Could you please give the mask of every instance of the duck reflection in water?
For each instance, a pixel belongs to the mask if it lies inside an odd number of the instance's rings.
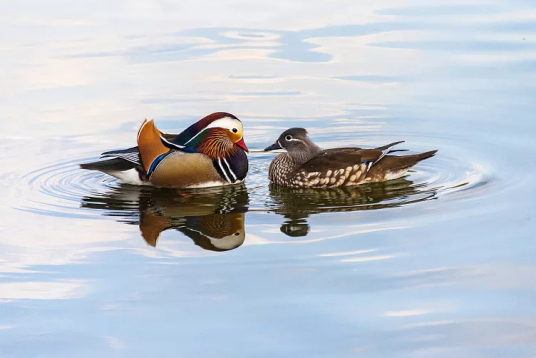
[[[204,249],[214,251],[225,251],[234,249],[242,245],[245,239],[245,214],[248,210],[249,198],[248,192],[244,184],[233,186],[193,190],[179,190],[134,186],[126,184],[111,189],[106,193],[83,197],[81,207],[103,210],[104,215],[118,217],[118,221],[138,225],[141,233],[147,244],[156,247],[159,236],[165,230],[175,229],[191,239],[197,245]],[[367,184],[356,187],[347,187],[324,189],[296,189],[270,184],[269,191],[272,202],[268,210],[284,216],[280,231],[288,236],[297,237],[306,236],[310,230],[308,220],[309,216],[321,213],[384,209],[434,199],[437,192],[424,184],[416,184],[405,177],[387,182]]]
[[[120,222],[139,225],[141,234],[149,246],[156,247],[159,236],[164,230],[175,229],[191,239],[197,245],[206,250],[217,251],[225,251],[234,249],[242,245],[245,239],[245,214],[249,202],[247,190],[244,185],[240,185],[199,190],[179,190],[132,186],[127,184],[111,189],[107,193],[84,197],[80,205],[84,208],[88,208],[104,210],[107,216],[121,217]]]
[[[432,199],[436,196],[435,190],[431,190],[423,185],[416,185],[411,181],[404,178],[384,182],[367,184],[355,187],[345,187],[322,189],[298,189],[279,186],[274,184],[270,184],[270,194],[276,205],[275,212],[282,215],[286,218],[280,229],[284,234],[294,237],[306,236],[310,230],[307,218],[311,215],[322,213],[380,209],[400,206]]]

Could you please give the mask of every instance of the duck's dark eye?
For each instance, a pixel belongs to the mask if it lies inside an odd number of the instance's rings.
[[[238,236],[240,235],[240,232],[237,232],[233,235]]]
[[[238,132],[237,128],[233,128],[232,131],[233,133],[237,133]]]
[[[289,141],[292,140],[292,136],[291,135],[287,135],[285,138],[285,140]]]

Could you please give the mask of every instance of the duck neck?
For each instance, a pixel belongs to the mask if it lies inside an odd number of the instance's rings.
[[[287,153],[291,160],[296,163],[296,166],[302,165],[316,156],[323,150],[315,144],[311,142],[307,144],[306,148],[292,151]]]

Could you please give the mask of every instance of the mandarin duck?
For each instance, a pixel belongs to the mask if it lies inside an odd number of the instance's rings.
[[[83,169],[98,170],[117,178],[128,184],[145,185],[152,185],[160,187],[187,188],[194,188],[227,185],[242,182],[246,176],[248,171],[247,147],[243,138],[243,127],[241,121],[233,115],[225,112],[218,112],[207,116],[192,125],[178,135],[164,134],[157,129],[153,120],[144,121],[138,133],[137,141],[138,146],[123,150],[118,150],[101,153],[103,157],[113,158],[79,165]]]
[[[421,154],[397,156],[387,154],[398,151],[392,148],[404,141],[396,142],[373,149],[364,149],[356,147],[338,148],[323,150],[310,140],[304,128],[292,128],[283,132],[275,143],[265,149],[265,151],[280,149],[285,149],[286,153],[279,154],[271,163],[269,167],[269,180],[278,185],[296,188],[331,188],[360,185],[364,183],[381,182],[402,177],[413,166],[423,160],[434,156],[437,150],[429,151]]]

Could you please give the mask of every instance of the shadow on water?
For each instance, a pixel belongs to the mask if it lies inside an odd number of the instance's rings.
[[[104,193],[84,196],[81,200],[81,208],[103,210],[105,216],[117,217],[118,221],[139,226],[141,235],[150,246],[156,247],[158,239],[163,231],[174,229],[189,237],[197,245],[206,250],[217,251],[225,251],[234,249],[242,245],[246,237],[245,228],[245,217],[250,207],[250,197],[246,185],[241,185],[200,190],[178,190],[120,185]],[[341,212],[389,208],[433,199],[436,195],[435,191],[406,179],[402,178],[384,183],[367,184],[363,186],[332,189],[293,189],[269,185],[270,203],[264,211],[274,212],[283,215],[285,219],[280,228],[281,232],[291,237],[306,236],[311,229],[307,220],[311,215],[329,212]]]

